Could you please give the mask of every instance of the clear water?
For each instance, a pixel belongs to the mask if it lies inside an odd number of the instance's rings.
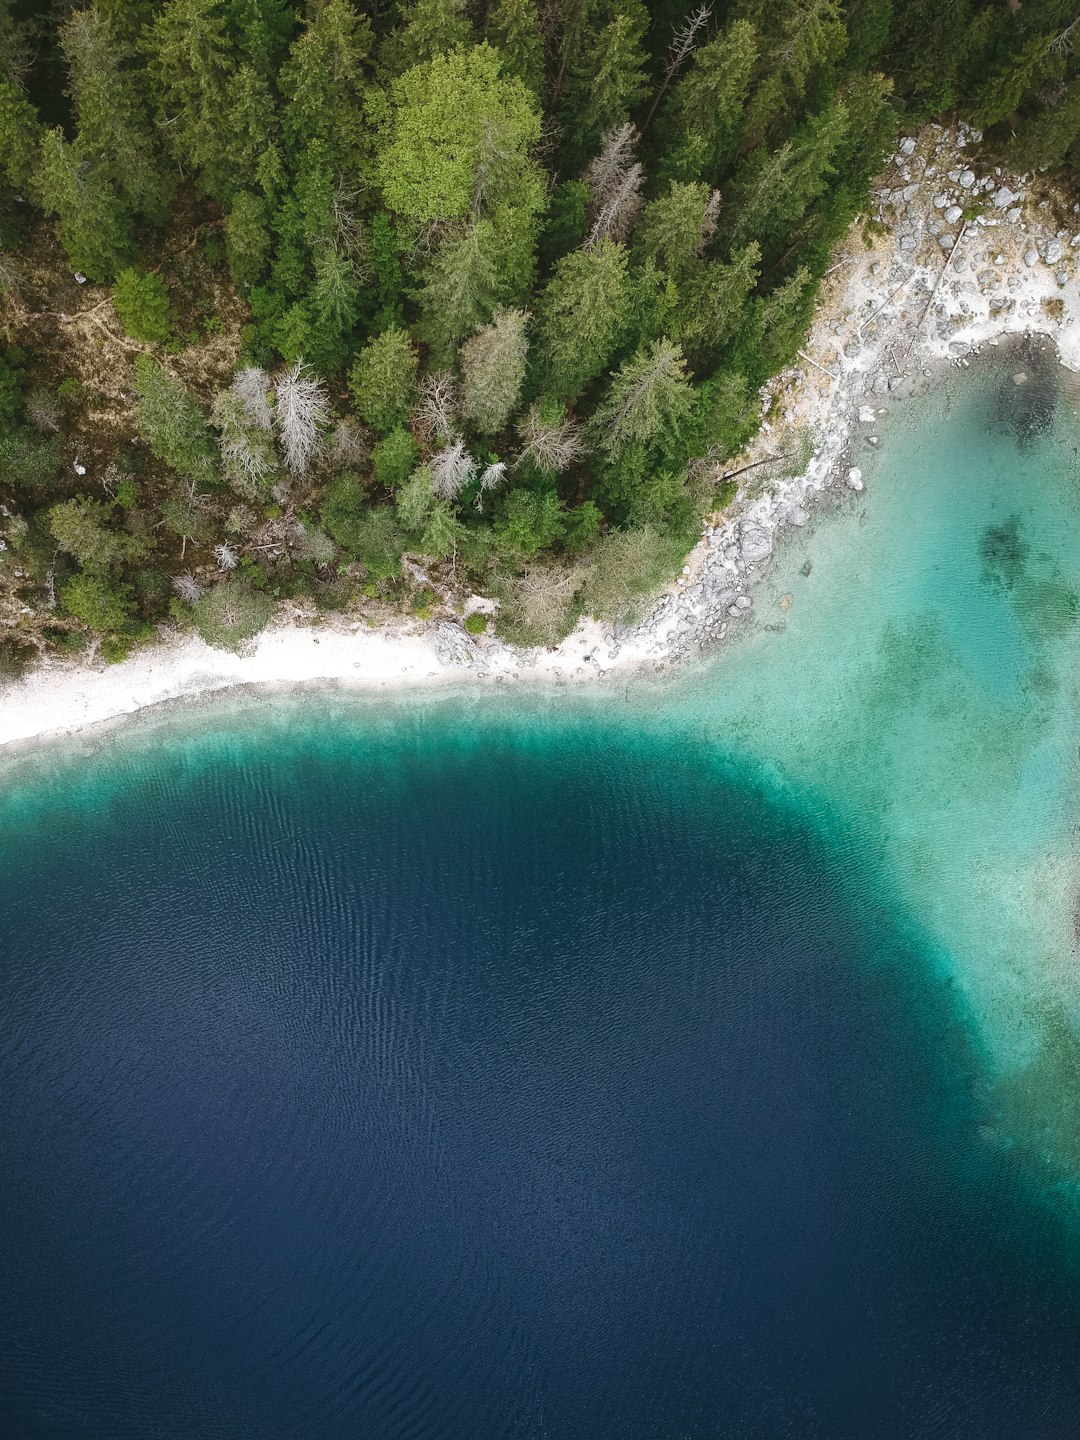
[[[796,538],[758,591],[751,634],[676,680],[576,691],[235,700],[122,728],[85,750],[51,748],[7,765],[0,811],[0,1144],[0,1413],[14,1436],[581,1437],[1070,1437],[1080,1411],[1080,1099],[1076,967],[1080,426],[1047,373],[1021,397],[1006,373],[938,386],[891,415],[861,499],[850,496]]]

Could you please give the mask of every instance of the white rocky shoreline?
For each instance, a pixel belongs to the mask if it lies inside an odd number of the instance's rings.
[[[855,447],[874,444],[873,425],[892,394],[930,374],[943,360],[959,365],[1004,335],[1043,335],[1054,341],[1063,365],[1080,371],[1080,204],[1065,206],[1040,180],[979,167],[967,154],[980,137],[969,129],[929,126],[917,137],[906,138],[873,192],[872,232],[867,243],[867,216],[853,226],[826,279],[799,365],[777,377],[762,394],[768,417],[750,449],[726,468],[747,478],[724,514],[707,523],[679,578],[636,625],[611,627],[586,620],[553,651],[520,651],[490,636],[472,637],[455,622],[377,630],[356,619],[312,626],[279,621],[240,656],[212,649],[195,636],[169,637],[101,670],[54,661],[0,694],[0,746],[73,731],[168,701],[190,699],[240,685],[331,683],[379,689],[460,679],[499,683],[536,679],[564,682],[665,664],[724,638],[753,607],[751,589],[786,527],[800,528],[823,493],[862,486]],[[805,473],[789,478],[757,479],[777,471],[772,459],[808,444],[813,452]],[[477,597],[468,609],[492,608]]]

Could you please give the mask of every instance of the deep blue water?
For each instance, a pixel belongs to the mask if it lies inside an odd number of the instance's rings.
[[[40,776],[0,814],[0,1145],[0,1397],[4,1433],[17,1437],[564,1437],[1022,1440],[1076,1436],[1080,1407],[1080,1286],[1065,1233],[1010,1149],[985,1143],[977,1057],[952,988],[870,861],[851,882],[856,839],[762,790],[750,772],[719,768],[691,740],[523,713],[514,724],[452,707],[366,727],[324,724],[313,701],[285,726],[260,704],[234,711],[229,731],[161,728]]]

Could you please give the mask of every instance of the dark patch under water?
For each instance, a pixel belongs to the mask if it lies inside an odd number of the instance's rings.
[[[1016,344],[1011,348],[1011,359],[1016,368],[1012,376],[1003,377],[999,383],[996,402],[993,412],[994,423],[1012,437],[1022,453],[1028,450],[1040,439],[1052,431],[1059,413],[1060,389],[1055,353],[1038,340],[1030,339]]]
[[[988,526],[984,531],[980,540],[980,552],[984,579],[987,583],[998,585],[1010,590],[1015,588],[1024,578],[1031,548],[1023,536],[1020,515],[1012,515],[999,524]]]
[[[183,769],[163,746],[110,790],[89,770],[61,801],[6,821],[0,903],[2,1410],[7,1435],[22,1437],[564,1437],[1020,1440],[1074,1436],[1080,1405],[1080,1305],[1049,1226],[1008,1155],[983,1144],[959,1013],[882,898],[850,885],[852,854],[743,784],[710,778],[705,756],[552,729],[541,740],[494,732],[479,747],[439,740],[252,743]]]

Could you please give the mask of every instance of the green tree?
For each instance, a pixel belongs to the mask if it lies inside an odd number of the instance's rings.
[[[127,333],[139,341],[163,343],[169,339],[173,330],[173,319],[168,292],[160,275],[141,272],[128,267],[118,274],[113,291],[113,302],[118,316]]]
[[[100,162],[109,179],[135,212],[156,219],[163,218],[175,185],[159,151],[138,72],[130,66],[135,56],[98,5],[74,11],[59,29],[60,44],[68,66],[69,84],[79,139],[85,151]]]
[[[617,453],[636,443],[645,446],[668,443],[688,423],[693,407],[693,394],[680,348],[662,339],[645,352],[640,352],[618,370],[591,423],[598,445],[608,453]]]
[[[847,38],[841,15],[840,0],[758,0],[740,0],[741,17],[751,22],[761,38],[760,62],[740,133],[740,148],[746,152],[763,143],[777,127],[785,125],[815,88],[825,90],[824,77],[832,75],[845,47]]]
[[[60,600],[65,610],[90,628],[104,635],[122,633],[130,629],[135,613],[135,601],[132,587],[96,574],[83,573],[73,578],[60,592]]]
[[[793,361],[797,347],[803,339],[810,323],[817,284],[806,268],[800,267],[794,274],[768,294],[762,302],[761,317],[763,371],[769,376]]]
[[[694,363],[704,369],[711,367],[719,350],[739,332],[745,320],[747,303],[758,279],[760,252],[756,242],[751,242],[734,254],[729,265],[716,261],[700,262],[684,277],[671,318],[671,333]]]
[[[109,279],[131,253],[132,243],[127,211],[109,180],[102,164],[84,153],[80,145],[67,143],[59,128],[49,128],[41,139],[40,164],[34,180],[42,208],[56,216],[59,238],[74,268],[97,280]]]
[[[37,162],[41,128],[37,113],[20,86],[12,80],[0,75],[0,169],[14,190],[25,193],[31,186]]]
[[[349,380],[358,413],[364,421],[384,434],[405,421],[415,400],[418,359],[405,330],[393,328],[385,331],[367,344],[360,352],[350,371]]]
[[[660,116],[658,130],[662,145],[657,169],[664,178],[688,181],[701,177],[711,184],[721,180],[733,156],[751,80],[758,58],[758,43],[755,29],[748,21],[736,20],[696,51],[688,68],[674,83]]]
[[[274,614],[273,602],[266,594],[254,589],[238,578],[228,578],[215,585],[194,604],[194,618],[199,634],[207,644],[216,648],[236,651],[264,629]]]
[[[202,411],[180,381],[172,379],[147,355],[139,355],[134,363],[137,394],[136,413],[140,429],[152,452],[171,468],[195,481],[210,481],[217,477],[217,449]]]
[[[462,348],[463,411],[467,419],[482,433],[491,434],[503,429],[515,409],[524,379],[528,344],[526,330],[528,315],[522,310],[501,311],[490,324],[469,339]]]
[[[422,314],[418,333],[430,345],[436,365],[450,364],[458,342],[489,322],[498,307],[518,304],[526,297],[534,274],[535,225],[532,211],[527,207],[503,207],[492,217],[475,221],[459,233],[450,234],[429,261],[417,296]]]
[[[248,288],[258,282],[265,270],[272,244],[264,198],[252,191],[238,190],[233,197],[232,208],[226,219],[225,230],[226,251],[230,272],[237,285]]]
[[[672,182],[663,193],[647,204],[637,225],[634,238],[634,251],[652,260],[677,282],[692,272],[715,228],[713,194],[707,185]]]
[[[111,506],[81,496],[53,506],[49,512],[49,526],[59,545],[88,570],[101,573],[116,565],[135,560],[146,554],[148,546],[144,539],[112,527],[110,523],[112,516]]]
[[[627,253],[622,246],[606,239],[592,249],[574,252],[561,260],[539,300],[539,323],[541,346],[552,394],[571,401],[604,369],[618,341],[628,308]]]
[[[210,193],[221,199],[227,195],[231,163],[227,152],[235,140],[226,121],[231,109],[229,83],[236,68],[220,0],[174,0],[162,7],[144,37],[159,107],[159,121],[172,154],[186,170],[200,172]]]
[[[845,106],[836,102],[814,116],[776,151],[759,150],[749,157],[736,175],[729,228],[732,240],[738,246],[757,239],[765,253],[790,242],[792,229],[825,189],[830,175],[834,174],[833,157],[846,135],[848,120]]]
[[[518,488],[510,490],[500,505],[494,527],[500,545],[514,556],[527,560],[533,559],[539,552],[552,546],[563,535],[565,516],[558,495],[552,490],[535,491]]]
[[[1019,108],[1022,99],[1040,82],[1046,80],[1046,62],[1053,39],[1052,34],[1034,35],[1018,52],[986,78],[971,99],[971,115],[977,125],[988,127],[995,124]]]
[[[382,61],[392,74],[397,75],[438,55],[469,44],[472,39],[472,28],[466,14],[465,0],[414,0],[403,7],[404,23],[401,28],[389,33],[382,46]]]
[[[1008,151],[1011,165],[1024,171],[1061,165],[1080,135],[1080,75],[1066,85],[1056,105],[1045,107],[1032,117],[1026,118],[1017,126]]]
[[[540,119],[534,98],[518,78],[500,75],[499,54],[486,44],[438,55],[401,75],[391,86],[392,113],[377,167],[383,194],[390,210],[418,221],[447,220],[465,216],[472,205],[478,166],[487,141],[494,136],[508,171],[523,160],[528,147],[539,139]]]
[[[291,47],[289,59],[280,72],[280,85],[287,102],[284,114],[285,139],[294,152],[315,148],[320,163],[332,169],[355,164],[361,152],[363,119],[362,100],[366,61],[374,43],[370,23],[345,0],[324,0],[324,4],[310,8],[307,26]]]
[[[496,0],[487,25],[487,35],[490,41],[502,54],[506,73],[517,76],[536,95],[541,95],[544,78],[544,45],[534,0]]]
[[[402,427],[396,427],[374,447],[372,458],[373,471],[376,481],[385,488],[393,490],[406,482],[416,466],[420,452],[419,445],[411,433]]]
[[[645,36],[649,26],[649,13],[640,0],[615,0],[614,5],[598,7],[603,13],[582,28],[570,52],[562,110],[568,154],[578,162],[597,148],[603,135],[621,125],[647,93]]]

